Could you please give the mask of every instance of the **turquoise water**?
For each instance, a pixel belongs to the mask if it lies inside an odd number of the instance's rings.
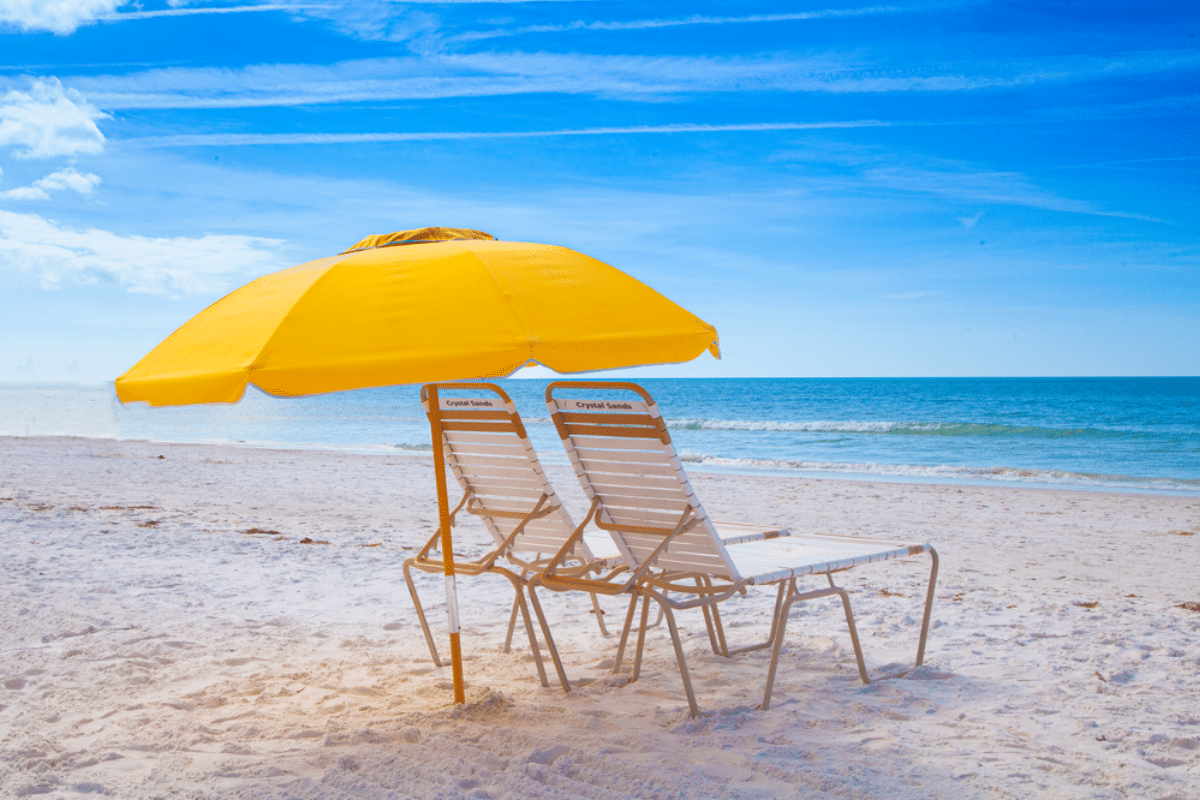
[[[650,379],[639,381],[655,396],[669,422],[676,446],[691,468],[937,482],[1002,482],[1200,494],[1200,378],[753,379]],[[0,386],[0,435],[61,434],[181,442],[239,442],[257,446],[328,447],[367,452],[429,449],[429,433],[414,386],[392,387],[303,398],[277,399],[252,389],[238,405],[157,409],[117,403],[110,387],[30,386]],[[541,399],[547,380],[503,380],[527,423],[531,437],[545,461],[566,463]]]

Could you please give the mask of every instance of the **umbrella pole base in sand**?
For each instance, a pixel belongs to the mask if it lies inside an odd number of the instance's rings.
[[[442,540],[442,557],[445,574],[448,619],[450,632],[450,646],[455,704],[460,705],[465,704],[465,687],[463,674],[453,553],[450,524],[450,517],[442,440],[442,428],[437,384],[427,384],[432,445],[436,487],[438,500],[439,522]]]

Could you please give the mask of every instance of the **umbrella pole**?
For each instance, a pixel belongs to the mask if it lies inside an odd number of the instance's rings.
[[[437,384],[427,384],[435,479],[437,493],[442,557],[444,567],[455,704],[465,704],[465,692],[460,641],[458,610],[447,485],[445,474],[444,454],[442,445],[443,435]]]

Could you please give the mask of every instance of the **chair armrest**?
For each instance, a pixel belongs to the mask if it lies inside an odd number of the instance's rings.
[[[732,545],[747,542],[791,536],[790,531],[780,527],[765,526],[743,523],[732,523],[713,520],[712,524],[718,535],[725,545]]]

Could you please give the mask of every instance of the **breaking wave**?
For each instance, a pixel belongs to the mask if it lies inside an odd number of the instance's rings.
[[[897,478],[913,478],[936,481],[989,481],[1084,488],[1162,491],[1194,493],[1200,491],[1200,479],[1114,475],[1043,469],[941,465],[903,465],[872,463],[853,463],[776,459],[725,458],[693,453],[681,453],[680,459],[689,464],[740,470],[792,471],[861,477],[874,476]]]
[[[794,422],[681,418],[667,420],[668,428],[683,430],[789,432],[816,433],[856,433],[865,434],[956,437],[966,436],[1011,437],[1047,439],[1054,438],[1105,438],[1126,436],[1124,432],[1090,428],[1058,428],[976,423],[944,422],[844,421],[798,421]]]

